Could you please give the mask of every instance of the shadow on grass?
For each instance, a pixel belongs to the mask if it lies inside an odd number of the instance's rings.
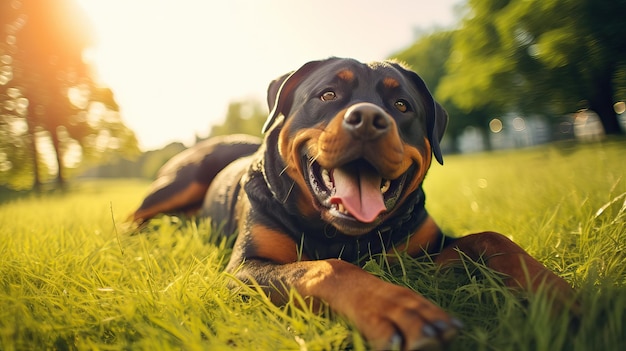
[[[0,205],[14,200],[31,196],[36,193],[35,192],[30,190],[23,190],[19,191],[17,190],[13,190],[3,186],[0,186]]]
[[[42,184],[39,190],[32,189],[26,190],[16,190],[0,185],[0,205],[16,200],[26,198],[44,196],[60,194],[64,194],[71,190],[71,185],[65,185],[61,187],[53,184]]]

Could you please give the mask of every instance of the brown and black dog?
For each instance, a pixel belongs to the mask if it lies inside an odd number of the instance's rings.
[[[351,320],[375,349],[384,349],[397,342],[404,349],[437,349],[452,337],[461,326],[460,322],[413,290],[382,281],[358,267],[372,255],[384,252],[405,252],[413,256],[432,254],[437,263],[444,264],[461,259],[459,251],[473,259],[484,259],[488,266],[506,275],[507,286],[535,291],[545,283],[557,298],[568,299],[573,295],[571,287],[503,235],[491,232],[469,235],[456,239],[444,235],[425,209],[425,196],[421,186],[433,157],[443,163],[439,144],[447,123],[448,115],[433,98],[419,75],[394,62],[361,63],[352,59],[330,58],[307,63],[299,69],[272,82],[268,91],[268,101],[271,111],[264,128],[265,140],[236,136],[210,140],[185,151],[164,166],[151,192],[134,215],[134,221],[142,222],[161,212],[173,212],[195,208],[229,233],[239,232],[227,269],[242,281],[260,283],[275,303],[284,303],[289,289],[294,289],[303,296],[327,303],[333,310]]]

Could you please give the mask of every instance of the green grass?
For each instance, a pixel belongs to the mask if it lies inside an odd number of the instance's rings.
[[[229,255],[228,243],[211,234],[206,222],[166,216],[153,220],[141,235],[129,236],[123,228],[125,219],[146,192],[148,182],[121,180],[113,181],[82,181],[65,193],[0,197],[0,350],[127,350],[321,350],[366,349],[366,343],[349,323],[329,313],[321,315],[295,308],[296,302],[277,308],[253,289],[246,289],[245,297],[226,288],[229,276],[221,272]],[[459,235],[485,230],[504,232],[578,289],[582,306],[582,316],[576,327],[567,314],[549,314],[549,301],[543,294],[522,298],[501,287],[498,276],[478,263],[468,262],[463,269],[439,270],[432,263],[405,258],[390,267],[382,256],[372,259],[365,268],[387,280],[416,289],[461,319],[466,327],[449,346],[449,350],[620,350],[626,347],[626,149],[626,142],[615,141],[602,144],[547,146],[530,150],[447,157],[445,166],[433,166],[425,182],[428,209],[446,231]]]

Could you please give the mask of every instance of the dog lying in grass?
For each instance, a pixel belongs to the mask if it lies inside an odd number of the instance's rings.
[[[244,282],[260,284],[275,304],[284,303],[291,288],[303,296],[327,303],[333,310],[351,320],[376,350],[399,346],[405,350],[439,349],[456,334],[462,323],[415,291],[385,282],[364,271],[360,266],[372,255],[387,252],[402,252],[413,256],[432,255],[438,264],[447,265],[465,256],[474,260],[483,259],[488,267],[504,274],[506,286],[535,292],[541,287],[547,287],[557,301],[568,305],[574,294],[570,286],[506,237],[492,231],[455,238],[445,236],[426,210],[422,185],[433,158],[443,164],[440,142],[448,120],[447,112],[434,100],[420,76],[396,62],[377,62],[366,64],[351,59],[331,58],[310,62],[272,82],[268,90],[268,103],[271,111],[264,128],[265,139],[237,136],[215,139],[199,144],[175,157],[163,167],[150,193],[134,214],[134,221],[141,222],[163,212],[189,211],[209,217],[227,233],[239,232],[227,270]]]

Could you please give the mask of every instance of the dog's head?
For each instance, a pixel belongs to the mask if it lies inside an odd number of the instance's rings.
[[[345,234],[359,235],[370,231],[387,219],[393,218],[397,209],[419,188],[430,165],[432,154],[442,164],[442,157],[439,144],[447,123],[447,114],[441,106],[435,102],[422,80],[417,74],[394,62],[378,62],[366,64],[350,59],[331,58],[326,60],[309,62],[299,69],[272,82],[268,90],[268,101],[271,111],[264,127],[264,132],[278,133],[278,151],[285,164],[287,173],[296,183],[302,199],[298,204],[300,212],[312,216],[319,216]]]

